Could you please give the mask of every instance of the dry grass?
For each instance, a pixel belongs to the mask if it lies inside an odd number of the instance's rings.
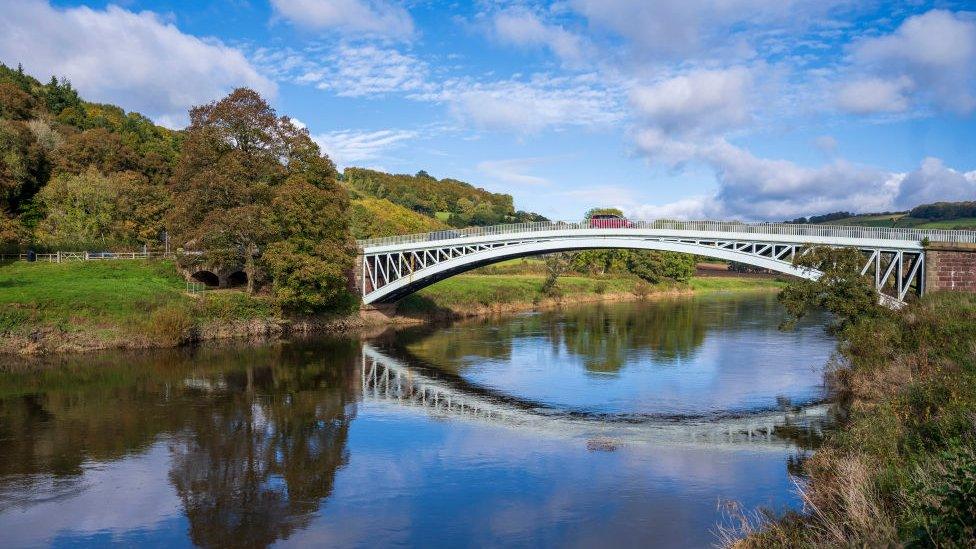
[[[804,464],[805,476],[801,491],[804,503],[803,512],[776,516],[761,513],[737,516],[737,527],[722,532],[726,547],[976,547],[976,295],[931,295],[900,313],[859,322],[841,332],[840,359],[828,368],[827,379],[848,417],[826,437],[825,444]]]

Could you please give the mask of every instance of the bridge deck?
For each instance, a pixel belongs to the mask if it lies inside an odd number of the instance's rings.
[[[855,239],[860,241],[867,240],[920,243],[924,241],[946,243],[976,243],[976,231],[823,225],[812,225],[702,221],[632,221],[628,227],[608,229],[591,226],[588,221],[570,223],[564,222],[539,222],[453,229],[425,233],[358,240],[359,247],[365,250],[420,244],[463,238],[496,237],[510,237],[523,234],[553,231],[570,231],[582,233],[646,234],[667,233],[716,233],[728,238],[762,239],[771,238],[782,241],[806,242]]]

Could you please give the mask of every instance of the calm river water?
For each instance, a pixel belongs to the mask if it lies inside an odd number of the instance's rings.
[[[823,398],[822,370],[834,346],[816,318],[785,334],[776,329],[784,314],[772,295],[754,294],[635,304],[598,305],[403,331],[370,339],[316,340],[137,354],[114,353],[68,358],[44,370],[8,363],[0,377],[0,546],[267,546],[624,546],[701,547],[715,544],[725,501],[778,510],[799,505],[788,469],[816,438],[823,406],[807,406]]]

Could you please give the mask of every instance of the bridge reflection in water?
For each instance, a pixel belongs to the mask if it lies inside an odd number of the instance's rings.
[[[534,432],[540,435],[577,439],[585,442],[590,449],[611,450],[620,445],[652,444],[717,445],[746,445],[780,451],[784,448],[819,439],[829,418],[829,405],[824,404],[732,415],[673,416],[590,413],[562,410],[552,406],[497,393],[467,382],[455,376],[441,375],[433,368],[410,365],[387,354],[367,343],[362,344],[361,386],[364,400],[423,410],[432,416],[491,424]]]

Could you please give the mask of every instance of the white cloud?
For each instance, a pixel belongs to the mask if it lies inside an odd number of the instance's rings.
[[[822,0],[818,2],[801,2],[774,0],[658,0],[569,0],[569,5],[576,11],[585,16],[594,27],[607,30],[628,40],[630,53],[639,57],[687,60],[692,57],[703,56],[714,58],[746,58],[754,55],[753,43],[757,31],[774,22],[802,27],[819,20],[820,16],[846,0]]]
[[[341,169],[353,164],[371,161],[381,157],[383,153],[401,146],[405,142],[417,137],[417,132],[406,130],[395,130],[389,129],[374,131],[346,130],[325,133],[313,134],[312,138],[329,156]]]
[[[963,200],[976,198],[976,171],[964,173],[944,167],[940,160],[932,158],[925,159],[920,168],[907,174],[891,172],[838,159],[817,167],[808,167],[784,160],[761,158],[722,139],[703,143],[670,143],[671,150],[680,151],[683,156],[673,155],[676,160],[702,163],[714,169],[719,187],[713,194],[684,199],[670,204],[636,206],[630,210],[638,218],[674,217],[682,219],[714,219],[779,220],[837,211],[876,212],[910,208],[920,204],[942,200]]]
[[[340,43],[325,50],[316,44],[305,51],[258,49],[254,55],[255,62],[280,79],[287,80],[300,84],[313,85],[322,90],[329,90],[342,97],[361,97],[382,95],[392,93],[422,92],[432,87],[428,84],[429,70],[427,64],[411,55],[392,48],[369,44]]]
[[[26,71],[39,76],[54,74],[67,77],[86,99],[117,104],[129,110],[138,111],[168,125],[179,126],[186,124],[188,107],[215,100],[236,86],[248,86],[265,95],[275,95],[277,86],[258,72],[240,51],[213,40],[205,40],[185,34],[153,13],[147,11],[135,13],[112,5],[101,11],[85,7],[57,9],[40,0],[4,2],[3,15],[0,19],[0,58],[9,65],[23,64]]]
[[[907,174],[901,179],[898,193],[895,203],[898,207],[907,209],[922,204],[944,201],[953,201],[972,200],[976,199],[976,171],[964,173],[945,167],[940,159],[928,157],[924,159],[919,169]]]
[[[436,93],[417,97],[447,103],[456,116],[481,128],[507,130],[523,133],[535,133],[547,128],[561,128],[569,126],[587,127],[608,125],[619,121],[622,117],[616,90],[605,87],[593,74],[573,77],[554,77],[539,73],[526,80],[506,80],[483,82],[461,79],[444,82]]]
[[[298,26],[313,29],[333,29],[352,31],[395,38],[410,38],[414,32],[413,20],[407,10],[400,6],[384,0],[270,0],[276,13]]]
[[[903,112],[909,108],[909,101],[907,95],[914,86],[912,80],[903,76],[894,79],[874,78],[869,78],[858,80],[845,84],[839,91],[837,98],[837,103],[839,107],[848,112],[859,114],[867,114],[889,112]]]
[[[583,38],[559,26],[545,23],[535,14],[523,8],[516,8],[496,13],[493,20],[493,34],[499,41],[523,47],[547,47],[562,60],[572,65],[580,64],[584,59],[587,46]]]
[[[549,185],[550,181],[542,177],[528,173],[532,167],[544,162],[546,158],[526,158],[524,159],[511,159],[484,161],[477,164],[477,170],[496,181],[513,186],[530,186]]]
[[[934,10],[908,18],[891,34],[862,40],[852,48],[852,58],[858,72],[868,71],[879,76],[871,85],[875,94],[888,93],[887,102],[879,101],[880,106],[898,107],[874,110],[904,110],[908,106],[904,93],[911,91],[914,102],[931,102],[941,108],[962,113],[972,112],[976,106],[976,21],[963,15],[940,10]],[[852,112],[865,112],[870,103],[859,103],[854,99]],[[842,99],[841,108],[846,105]]]
[[[749,120],[749,104],[752,79],[750,71],[743,67],[733,67],[725,70],[697,70],[647,86],[638,86],[631,91],[631,100],[639,115],[645,118],[648,123],[666,133],[689,133],[695,130],[706,129],[710,130],[723,129],[740,125]]]
[[[823,153],[827,155],[833,155],[836,151],[839,145],[837,139],[829,135],[823,135],[813,139],[813,144]]]

